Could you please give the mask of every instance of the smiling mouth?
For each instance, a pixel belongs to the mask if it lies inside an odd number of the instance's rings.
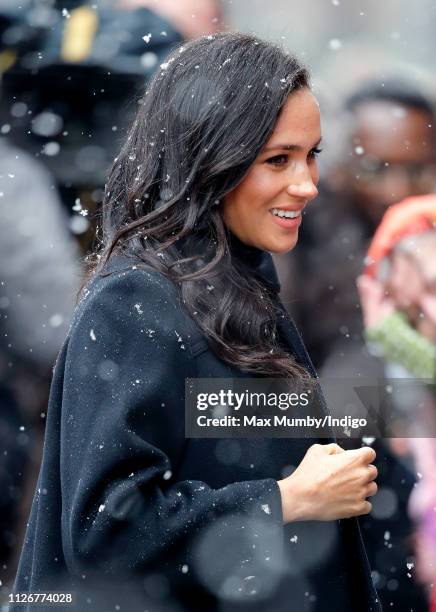
[[[272,215],[280,218],[291,219],[295,219],[299,217],[301,217],[302,209],[295,211],[285,210],[273,208],[270,211]]]

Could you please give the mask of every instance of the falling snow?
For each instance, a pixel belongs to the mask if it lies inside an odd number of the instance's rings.
[[[342,43],[339,39],[335,38],[334,38],[329,41],[329,48],[334,51],[336,51],[342,48]]]
[[[134,306],[134,307],[136,310],[138,314],[142,315],[143,313],[143,311],[141,307],[142,305],[140,303],[136,303]]]

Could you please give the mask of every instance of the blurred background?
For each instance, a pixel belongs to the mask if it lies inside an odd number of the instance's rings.
[[[0,0],[0,453],[0,589],[7,593],[13,580],[40,461],[51,369],[66,332],[85,268],[86,256],[95,241],[96,221],[109,168],[120,147],[148,79],[176,43],[227,28],[255,33],[284,45],[308,64],[323,114],[323,152],[320,159],[320,196],[306,211],[297,248],[288,255],[276,257],[284,304],[297,322],[317,368],[325,376],[434,379],[436,336],[436,153],[435,129],[436,73],[436,4],[430,0],[409,1],[279,0]],[[436,567],[436,445],[433,437],[384,441],[365,441],[377,445],[380,492],[374,499],[373,514],[361,521],[375,580],[386,611],[430,611]],[[397,409],[411,419],[434,420],[435,402],[431,393],[418,412],[412,398]]]

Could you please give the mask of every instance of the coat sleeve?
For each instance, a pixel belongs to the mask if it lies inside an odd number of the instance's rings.
[[[62,542],[69,571],[78,576],[85,568],[101,568],[105,573],[142,572],[148,568],[178,560],[189,564],[193,540],[207,526],[250,520],[270,531],[267,548],[275,545],[283,536],[280,492],[274,478],[232,483],[215,490],[205,482],[185,480],[177,482],[177,467],[184,449],[184,378],[195,376],[195,363],[188,350],[180,307],[167,286],[168,281],[159,274],[142,270],[130,271],[100,279],[84,301],[72,325],[65,364],[61,427]]]

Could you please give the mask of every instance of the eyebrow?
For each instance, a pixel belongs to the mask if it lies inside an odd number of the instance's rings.
[[[304,149],[305,148],[300,145],[292,144],[277,144],[272,146],[264,148],[262,152],[266,152],[276,150],[281,150],[300,151]],[[322,140],[322,138],[321,138],[313,145],[312,149],[320,145]]]

